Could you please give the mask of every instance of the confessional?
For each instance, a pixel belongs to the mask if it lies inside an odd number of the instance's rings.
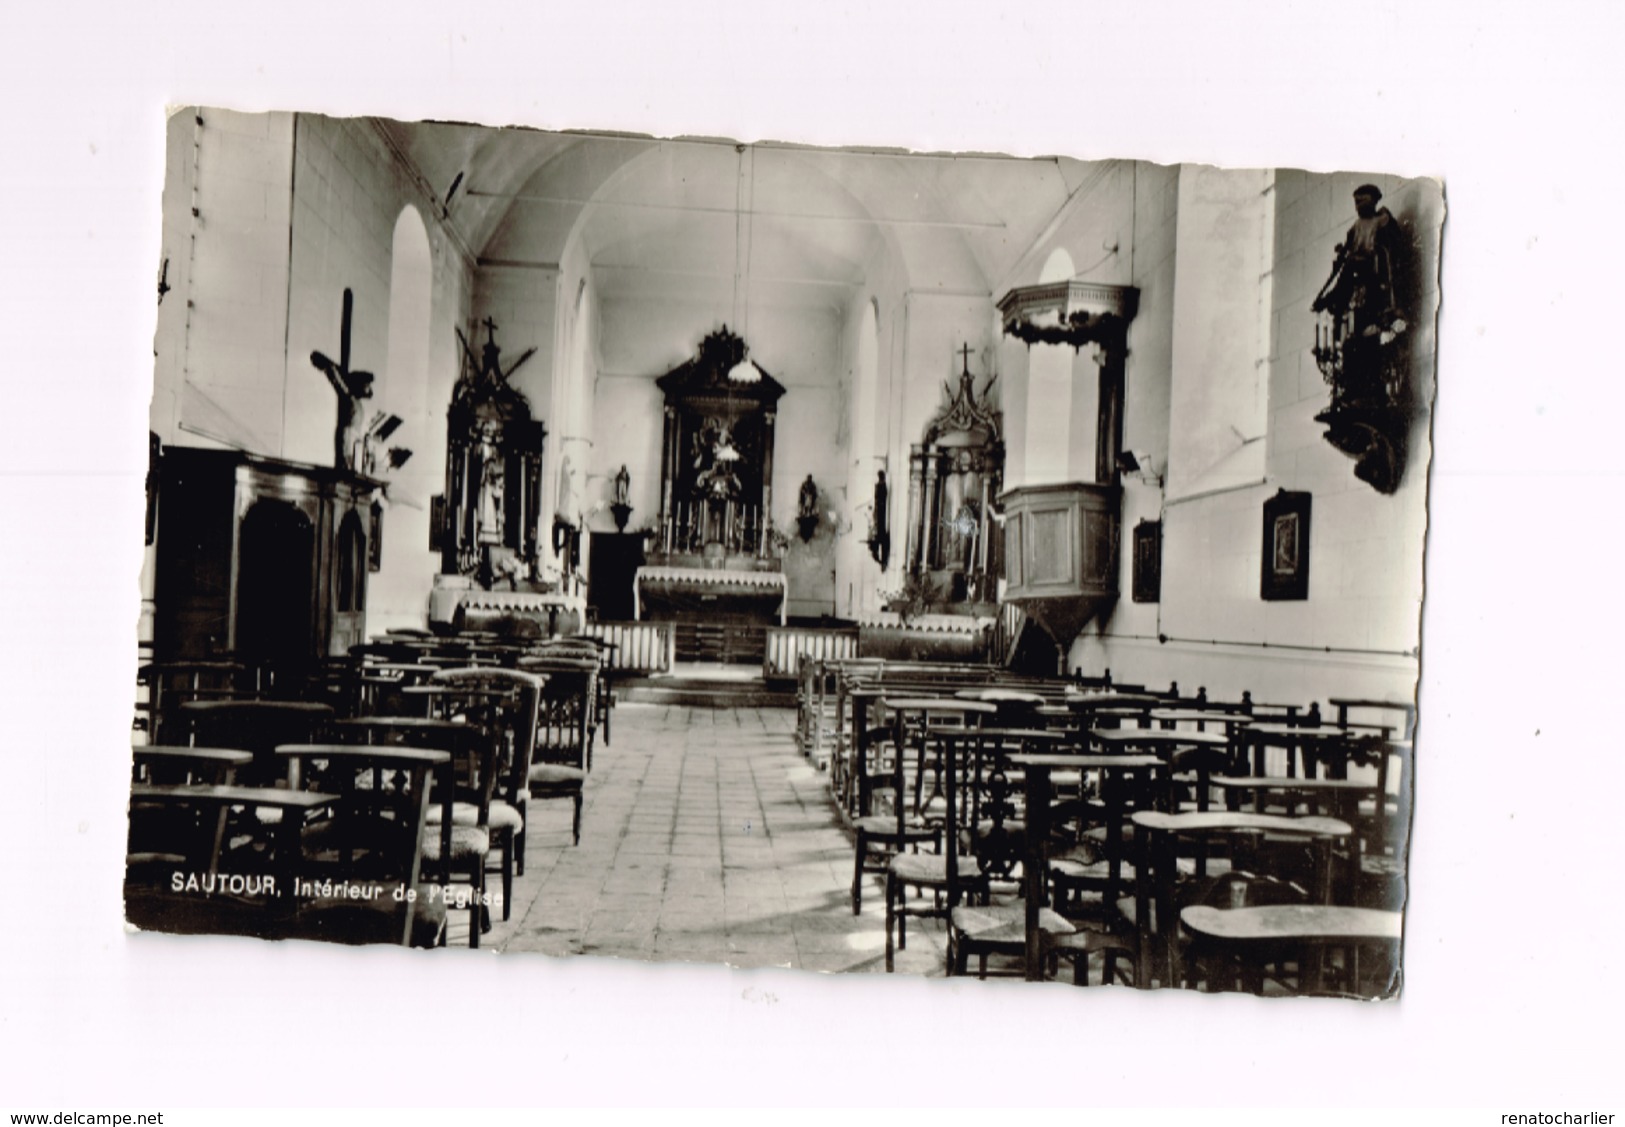
[[[308,669],[364,640],[372,503],[381,483],[348,470],[308,465],[233,450],[169,447],[159,459],[153,652],[155,662],[194,661],[225,653],[260,668]]]

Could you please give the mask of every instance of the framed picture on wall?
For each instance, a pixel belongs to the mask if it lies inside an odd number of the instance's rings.
[[[1133,531],[1133,544],[1132,598],[1134,602],[1155,603],[1160,601],[1160,579],[1162,526],[1160,521],[1141,520]]]
[[[1283,489],[1263,504],[1261,598],[1268,600],[1304,600],[1308,598],[1310,547],[1311,494],[1304,492],[1290,492]]]

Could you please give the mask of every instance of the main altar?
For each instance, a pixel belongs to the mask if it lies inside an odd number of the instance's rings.
[[[665,396],[660,501],[655,542],[634,581],[636,617],[669,621],[782,624],[786,619],[787,585],[781,566],[780,543],[771,523],[774,438],[778,403],[786,388],[748,359],[745,342],[725,327],[703,338],[696,356],[655,381]]]

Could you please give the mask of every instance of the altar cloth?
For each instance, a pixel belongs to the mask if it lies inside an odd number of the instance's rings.
[[[675,591],[694,591],[701,599],[730,592],[741,594],[777,593],[778,598],[777,615],[780,626],[787,622],[788,594],[787,578],[782,571],[737,570],[646,566],[638,569],[634,581],[634,620],[642,621],[644,594],[646,586],[655,585]]]

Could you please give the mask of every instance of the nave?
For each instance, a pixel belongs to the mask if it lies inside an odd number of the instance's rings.
[[[614,744],[599,750],[584,807],[582,845],[569,848],[567,819],[558,815],[533,828],[525,876],[516,881],[512,920],[494,924],[488,945],[506,952],[598,956],[750,967],[784,967],[826,972],[883,971],[883,899],[871,895],[858,917],[848,909],[853,846],[834,809],[825,777],[796,748],[793,713],[780,709],[716,709],[629,703],[616,709]],[[899,959],[898,970],[921,974],[943,974],[942,940],[924,927]]]

